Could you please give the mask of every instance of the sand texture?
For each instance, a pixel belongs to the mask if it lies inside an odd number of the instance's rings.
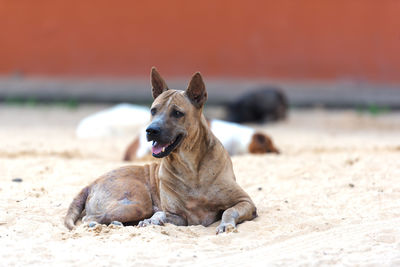
[[[304,111],[292,111],[287,122],[257,127],[271,135],[282,155],[246,155],[232,157],[238,183],[250,194],[258,209],[259,218],[239,225],[237,233],[215,235],[216,223],[209,227],[198,226],[178,227],[171,225],[142,228],[104,226],[93,229],[81,225],[71,232],[63,226],[63,218],[72,199],[83,187],[105,172],[127,164],[121,160],[125,147],[136,133],[100,139],[80,140],[73,134],[79,119],[103,107],[93,106],[71,110],[53,107],[0,107],[0,266],[182,266],[286,266],[357,265],[400,266],[400,114],[392,113],[376,116],[349,111],[329,112],[320,110]],[[21,178],[23,182],[12,182],[13,178]]]

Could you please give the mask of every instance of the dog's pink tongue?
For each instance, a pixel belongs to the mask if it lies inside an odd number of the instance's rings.
[[[160,144],[155,144],[157,145],[153,145],[152,148],[152,153],[155,154],[159,154],[161,153],[164,146]]]

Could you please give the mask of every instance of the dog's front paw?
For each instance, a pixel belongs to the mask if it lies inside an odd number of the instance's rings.
[[[146,219],[142,221],[141,220],[138,224],[138,227],[145,227],[151,225],[158,225],[162,226],[164,225],[163,221],[157,219],[149,218],[151,219]]]
[[[227,223],[221,222],[221,223],[216,229],[216,234],[219,234],[224,232],[229,233],[233,232],[237,233],[238,232],[236,226],[231,223]]]
[[[144,227],[148,226],[152,224],[151,221],[151,219],[146,219],[142,221],[141,220],[138,224],[138,227]]]
[[[165,213],[161,211],[162,212],[156,212],[151,218],[143,220],[138,223],[138,227],[145,227],[149,225],[158,225],[163,226],[166,219],[166,217]]]

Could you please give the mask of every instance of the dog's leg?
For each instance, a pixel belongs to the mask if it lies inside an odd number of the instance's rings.
[[[140,227],[144,227],[150,225],[163,225],[166,223],[170,223],[179,226],[185,226],[187,225],[187,221],[183,218],[179,216],[174,214],[168,213],[161,211],[157,211],[159,212],[154,213],[152,217],[139,222],[138,226]]]
[[[257,215],[256,208],[252,202],[243,201],[230,208],[224,211],[221,221],[220,225],[216,229],[216,234],[227,232],[236,232],[236,225],[244,221],[254,219]]]
[[[164,225],[164,224],[166,221],[166,216],[165,212],[161,211],[157,211],[159,212],[154,213],[151,218],[147,219],[143,219],[145,220],[139,222],[138,225],[140,227],[144,227],[150,225]]]
[[[169,223],[179,226],[186,226],[188,225],[187,220],[178,215],[172,214],[167,212],[166,215],[166,222]]]

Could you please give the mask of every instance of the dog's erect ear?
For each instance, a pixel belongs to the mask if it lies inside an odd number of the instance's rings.
[[[158,72],[156,68],[154,67],[152,67],[151,72],[151,77],[152,91],[152,95],[155,100],[160,94],[169,89],[167,85],[164,80]]]
[[[203,106],[207,99],[207,92],[201,74],[197,71],[193,76],[186,91],[186,93],[188,96],[190,100],[195,107],[200,108]]]

